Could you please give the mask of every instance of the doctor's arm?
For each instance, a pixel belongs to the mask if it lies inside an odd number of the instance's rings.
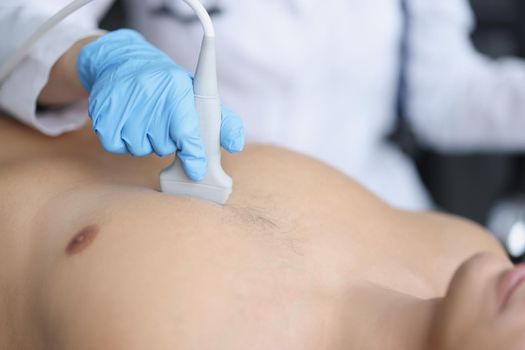
[[[78,128],[85,123],[85,117],[80,113],[72,112],[74,104],[68,104],[73,99],[67,98],[63,101],[58,101],[56,96],[51,96],[45,86],[52,85],[57,72],[58,62],[62,56],[78,42],[84,38],[102,33],[97,27],[97,21],[111,4],[112,0],[97,0],[77,12],[53,29],[40,40],[23,60],[0,86],[0,108],[24,123],[48,135],[55,135]],[[27,38],[45,21],[70,2],[70,0],[51,0],[47,1],[29,0],[2,0],[0,6],[0,62],[5,62],[8,56],[18,49]],[[65,102],[60,109],[43,112],[37,109],[38,104],[48,104],[45,102]]]
[[[475,50],[470,40],[470,36],[474,22],[471,10],[466,0],[409,0],[411,18],[409,39],[410,55],[407,73],[408,85],[406,105],[408,118],[416,134],[422,143],[435,149],[450,152],[489,151],[515,151],[525,149],[525,61],[514,58],[494,60],[482,55]]]
[[[58,60],[53,66],[49,74],[49,78],[40,93],[37,100],[39,105],[52,107],[58,107],[77,102],[88,97],[88,94],[82,85],[78,77],[76,64],[79,53],[82,48],[89,43],[97,39],[100,35],[94,35],[80,40],[73,44]]]

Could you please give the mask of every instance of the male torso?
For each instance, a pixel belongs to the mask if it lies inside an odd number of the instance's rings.
[[[105,154],[87,129],[58,139],[46,138],[10,121],[0,118],[0,284],[6,297],[15,341],[27,341],[31,349],[254,349],[320,349],[328,347],[326,338],[332,334],[322,326],[330,323],[338,304],[333,301],[360,283],[423,298],[442,296],[454,269],[465,259],[479,251],[500,251],[499,247],[478,228],[463,221],[429,214],[410,214],[391,209],[344,176],[308,158],[269,147],[251,146],[241,155],[224,157],[223,166],[233,178],[235,189],[228,203],[224,206],[158,193],[158,174],[172,159],[135,159]]]

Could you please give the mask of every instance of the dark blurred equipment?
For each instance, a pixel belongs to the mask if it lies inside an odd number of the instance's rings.
[[[520,0],[471,0],[472,6],[476,14],[478,26],[473,36],[474,42],[477,48],[481,51],[493,57],[509,56],[510,55],[523,57],[525,54],[525,3]]]
[[[117,0],[113,2],[113,5],[106,15],[99,24],[101,28],[109,31],[118,29],[126,26],[126,13],[124,5],[122,0]]]

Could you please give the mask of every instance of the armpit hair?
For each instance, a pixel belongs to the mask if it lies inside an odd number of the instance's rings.
[[[277,218],[270,215],[269,212],[279,212],[274,209],[270,210],[264,207],[248,206],[236,206],[230,205],[228,207],[236,217],[254,227],[263,236],[285,245],[295,254],[302,255],[300,247],[300,239],[295,233],[294,225],[281,218]]]
[[[255,207],[248,207],[232,206],[228,207],[239,217],[244,221],[249,223],[262,230],[274,230],[279,229],[279,225],[277,224],[276,220],[272,218],[267,214],[267,210],[265,208]]]

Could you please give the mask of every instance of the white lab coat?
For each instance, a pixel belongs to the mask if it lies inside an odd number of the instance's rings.
[[[402,14],[399,0],[203,0],[209,8],[216,4],[224,11],[215,17],[218,45],[218,66],[221,94],[223,101],[244,116],[248,141],[275,144],[314,156],[350,175],[392,204],[407,209],[430,208],[430,202],[410,160],[384,139],[394,128],[400,61],[399,48],[401,40]],[[408,0],[412,19],[409,39],[411,56],[407,67],[408,89],[406,104],[409,119],[421,142],[441,150],[460,152],[476,150],[524,150],[525,143],[525,64],[517,59],[492,61],[475,52],[469,40],[473,19],[466,0]],[[83,121],[85,114],[71,108],[40,115],[35,115],[35,101],[54,61],[73,41],[94,31],[96,21],[112,1],[99,0],[45,38],[0,89],[0,106],[21,120],[51,135],[77,128]],[[192,13],[182,1],[172,1],[168,11],[158,14],[164,0],[125,0],[131,24],[188,70],[193,70],[199,49],[201,30],[198,22],[191,20]],[[0,5],[0,60],[34,27],[35,18],[42,20],[68,1],[55,0],[36,7],[41,1],[2,1],[8,5]],[[28,4],[22,11],[8,3]]]

